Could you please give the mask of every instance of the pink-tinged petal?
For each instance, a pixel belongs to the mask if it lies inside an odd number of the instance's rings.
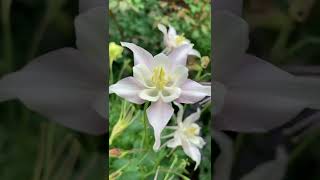
[[[139,81],[132,77],[128,77],[119,81],[115,84],[111,85],[109,88],[109,93],[114,93],[123,98],[133,103],[140,104],[144,103],[144,100],[139,97],[139,94],[144,88]]]
[[[153,102],[149,108],[147,110],[147,115],[150,125],[152,126],[154,130],[154,134],[155,142],[153,148],[156,151],[160,148],[161,142],[160,138],[162,130],[165,128],[168,123],[174,112],[174,110],[171,105],[170,103],[165,103],[160,100],[156,102]]]
[[[106,127],[107,119],[98,114],[94,107],[96,99],[104,99],[106,95],[100,92],[106,92],[105,79],[102,74],[97,73],[95,64],[87,59],[77,50],[69,48],[64,48],[44,55],[37,58],[20,70],[2,77],[0,81],[0,101],[14,99],[18,99],[30,109],[37,112],[51,120],[70,128],[80,131],[92,134],[102,134],[106,132]]]
[[[181,87],[182,92],[181,93],[180,97],[176,100],[176,102],[190,104],[195,103],[201,100],[205,97],[207,96],[211,96],[211,87],[202,85],[194,81],[188,79]]]
[[[106,8],[107,6],[107,1],[103,0],[79,0],[79,12],[82,13],[88,10],[93,8],[100,7]]]
[[[100,72],[104,73],[103,78],[106,78],[107,74],[107,67],[108,69],[107,62],[107,28],[106,24],[107,12],[105,7],[94,8],[89,10],[84,13],[80,14],[75,20],[76,42],[77,47],[83,54],[83,56],[87,56],[88,60],[91,63],[96,65],[96,72]]]
[[[241,16],[242,15],[243,1],[244,0],[214,0],[213,3],[213,12],[218,11],[229,11],[236,14],[237,15]]]
[[[152,54],[149,53],[149,52],[142,48],[132,43],[122,42],[121,41],[121,45],[128,48],[133,52],[134,56],[134,65],[143,64],[144,64],[149,68],[151,68],[154,60]]]
[[[201,155],[200,150],[197,148],[198,147],[192,144],[188,141],[183,139],[181,139],[181,142],[183,150],[186,154],[188,156],[194,161],[196,162],[196,167],[195,165],[194,171],[199,166],[201,159]]]
[[[170,60],[174,63],[177,64],[184,66],[186,66],[187,58],[188,55],[192,49],[193,45],[189,44],[185,44],[185,45],[180,46],[177,48],[176,48],[168,55]]]

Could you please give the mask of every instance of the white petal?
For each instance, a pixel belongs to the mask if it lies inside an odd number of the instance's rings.
[[[140,98],[145,100],[153,102],[158,101],[160,97],[160,93],[159,90],[158,90],[154,88],[152,89],[145,89],[140,92],[139,95]]]
[[[156,151],[160,148],[161,142],[160,138],[162,130],[163,130],[168,123],[173,114],[174,110],[171,105],[172,104],[162,102],[160,99],[159,101],[155,102],[153,102],[149,108],[147,110],[147,115],[150,125],[153,127],[154,131],[155,142],[153,148]]]
[[[201,56],[200,52],[194,49],[190,49],[192,50],[187,54],[190,55],[191,55],[201,58]]]
[[[119,81],[115,84],[114,84],[109,87],[109,93],[114,93],[123,98],[129,101],[137,104],[141,104],[144,103],[144,100],[139,97],[139,94],[144,88],[139,81],[132,77],[128,77]]]
[[[182,91],[180,96],[176,101],[180,103],[185,103],[190,104],[195,103],[207,96],[211,96],[211,87],[209,86],[204,86],[194,81],[188,79],[181,87]]]
[[[163,33],[164,37],[163,40],[164,38],[164,43],[166,44],[168,40],[168,32],[166,27],[162,24],[158,24],[158,29]]]
[[[201,113],[200,109],[198,107],[197,112],[190,114],[186,119],[185,117],[184,124],[191,124],[197,121],[198,120],[199,120]]]
[[[154,60],[153,61],[153,57],[150,53],[144,49],[132,43],[122,42],[121,41],[121,45],[128,48],[133,52],[134,56],[134,65],[143,64],[144,64],[149,68],[150,68]]]
[[[164,102],[171,102],[175,100],[179,97],[181,93],[181,89],[179,88],[174,87],[170,88],[167,87],[165,88],[161,91],[161,97]]]
[[[177,114],[177,120],[179,127],[182,122],[184,111],[183,106],[180,104],[176,102],[173,103],[177,106],[178,106],[179,110]]]
[[[152,75],[152,73],[148,67],[144,64],[139,64],[133,67],[133,77],[137,79],[140,83],[147,87],[151,87],[151,86],[150,82],[149,82]]]
[[[187,141],[188,140],[181,139],[183,149],[186,154],[187,155],[194,161],[196,162],[196,165],[194,169],[197,169],[198,165],[199,166],[201,159],[201,154],[198,148],[194,145]]]
[[[98,8],[94,8],[81,14],[75,19],[76,41],[77,48],[84,54],[82,55],[87,56],[89,61],[97,66],[96,71],[100,71],[106,74],[107,64],[107,28],[106,24],[107,12],[105,7],[100,7]]]
[[[177,65],[173,71],[172,77],[174,81],[175,86],[180,86],[184,84],[188,78],[188,68],[184,66],[178,65],[178,67]]]
[[[177,33],[175,29],[175,28],[170,25],[169,24],[169,28],[168,35],[170,39],[175,39],[176,35],[177,37]]]
[[[187,58],[188,55],[192,49],[193,45],[189,44],[184,44],[186,45],[182,45],[177,48],[176,48],[168,55],[170,59],[173,63],[183,65],[181,66],[186,66]]]
[[[167,142],[167,146],[170,148],[176,148],[176,147],[181,145],[181,141],[179,135],[176,133],[173,139],[172,139]]]
[[[199,136],[195,136],[191,138],[189,138],[189,139],[191,143],[195,145],[199,148],[204,148],[202,147],[206,144],[203,138]]]
[[[154,67],[163,66],[165,68],[166,72],[167,73],[171,73],[172,69],[174,68],[174,64],[168,56],[163,53],[161,53],[157,55],[154,58],[153,68]]]

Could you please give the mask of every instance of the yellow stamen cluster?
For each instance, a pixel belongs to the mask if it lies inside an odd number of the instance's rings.
[[[190,127],[186,128],[184,132],[185,132],[186,135],[191,136],[195,136],[199,134],[199,128],[195,127]]]
[[[180,45],[184,43],[186,39],[184,36],[185,35],[178,35],[177,37],[176,35],[175,41],[177,45]]]
[[[170,79],[166,74],[165,70],[162,66],[158,66],[160,67],[157,67],[153,69],[153,73],[151,79],[152,83],[159,89],[162,90],[165,86],[170,80]]]

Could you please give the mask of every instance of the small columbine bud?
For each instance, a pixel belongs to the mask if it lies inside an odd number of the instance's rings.
[[[117,43],[112,42],[110,43],[109,44],[109,58],[110,68],[112,65],[113,61],[114,61],[122,56],[122,53],[124,48],[122,46],[115,44]]]
[[[128,105],[128,104],[129,103],[124,101],[122,105],[122,106],[119,119],[113,128],[111,134],[109,141],[109,145],[111,145],[114,139],[120,135],[138,116],[141,113],[139,112],[134,115],[135,111],[136,111],[133,105],[131,104]]]
[[[203,56],[201,59],[201,67],[205,69],[207,68],[209,63],[210,63],[210,58],[207,56]]]

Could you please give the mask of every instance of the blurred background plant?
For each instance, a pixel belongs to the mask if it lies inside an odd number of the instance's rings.
[[[319,78],[320,72],[320,50],[320,33],[319,29],[320,7],[320,2],[313,0],[244,0],[244,19],[248,22],[250,30],[250,42],[249,53],[257,56],[287,71],[296,75],[307,76]],[[320,180],[320,157],[319,151],[320,145],[318,140],[319,134],[319,112],[311,109],[306,109],[290,122],[280,127],[263,134],[258,134],[227,132],[228,136],[234,141],[233,165],[231,170],[230,179],[239,179],[248,173],[255,169],[261,173],[247,179],[257,180],[269,179],[279,171],[285,170],[285,176],[280,178],[283,180],[298,180],[302,179],[315,180]],[[285,169],[280,165],[279,167],[269,167],[264,170],[258,167],[268,161],[273,160],[276,154],[276,148],[283,145],[288,153],[288,167]],[[215,158],[220,151],[216,147],[217,143],[213,141],[214,145],[212,151]],[[274,168],[271,172],[269,168]]]
[[[11,179],[29,179],[40,180],[63,179],[67,180],[72,179],[78,180],[89,179],[103,179],[105,176],[105,168],[104,164],[106,153],[103,149],[104,141],[105,137],[99,137],[91,136],[73,131],[51,122],[38,114],[29,110],[19,101],[4,102],[0,104],[0,179],[8,180]],[[47,52],[67,46],[75,47],[74,19],[78,12],[78,1],[66,0],[17,0],[13,1],[9,0],[1,0],[0,21],[1,19],[0,34],[0,77],[7,73],[15,71],[23,67],[34,58]]]
[[[201,128],[201,134],[208,143],[202,151],[203,158],[199,168],[195,171],[193,171],[195,163],[191,159],[186,156],[181,147],[179,147],[175,150],[168,148],[163,148],[158,152],[153,151],[152,146],[154,142],[153,131],[146,118],[145,111],[147,104],[143,107],[128,103],[115,95],[109,96],[109,131],[111,135],[109,138],[109,179],[154,179],[157,172],[157,179],[211,179],[211,160],[206,158],[211,157],[210,134],[210,104],[206,104],[207,109],[204,109],[199,121]],[[188,67],[191,72],[191,79],[202,82],[208,82],[211,78],[210,66],[211,46],[211,5],[209,0],[185,1],[176,0],[172,1],[162,0],[109,0],[109,47],[116,47],[114,43],[119,45],[122,41],[135,43],[155,55],[163,51],[164,47],[163,40],[163,34],[158,30],[157,26],[159,23],[172,26],[176,29],[178,34],[182,34],[194,44],[194,48],[200,52],[203,58],[188,58]],[[112,79],[109,78],[109,83],[113,83],[132,74],[133,61],[131,52],[125,49],[120,57],[114,60],[110,70]],[[187,106],[186,116],[195,111],[197,105]],[[135,117],[133,121],[123,120],[126,113],[128,117]],[[117,48],[109,49],[109,56],[113,55]],[[125,110],[124,105],[125,103],[129,109]],[[129,110],[130,108],[135,109],[134,113]],[[163,135],[168,134],[170,132],[164,131]],[[173,120],[171,120],[171,125],[175,125]],[[114,134],[118,135],[114,139]]]

